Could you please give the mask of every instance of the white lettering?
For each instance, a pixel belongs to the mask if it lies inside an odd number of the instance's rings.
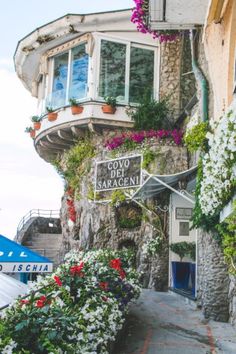
[[[111,170],[111,176],[109,177],[114,178],[116,177],[116,171],[115,170]]]
[[[124,185],[124,181],[121,177],[118,181],[118,183],[119,187],[123,187]]]
[[[112,170],[113,169],[112,164],[112,162],[109,162],[108,165],[108,170]]]
[[[23,253],[25,252],[23,250],[20,254],[20,257],[28,257],[27,254]]]

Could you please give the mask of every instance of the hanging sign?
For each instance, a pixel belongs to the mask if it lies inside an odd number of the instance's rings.
[[[130,188],[139,187],[141,184],[141,171],[142,155],[134,155],[136,156],[131,156],[110,160],[105,161],[97,162],[96,167],[96,179],[95,190],[96,192],[105,191],[116,189]]]
[[[193,210],[192,208],[183,208],[177,207],[176,210],[176,219],[189,220],[192,218]]]

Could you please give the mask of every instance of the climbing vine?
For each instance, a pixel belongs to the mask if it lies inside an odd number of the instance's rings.
[[[190,152],[194,152],[198,150],[206,152],[208,147],[206,135],[208,131],[208,123],[204,122],[201,122],[193,127],[189,130],[187,130],[184,136],[183,140],[187,148]]]
[[[65,181],[66,188],[69,188],[73,190],[77,199],[79,199],[79,190],[82,177],[86,175],[89,171],[91,167],[91,158],[95,156],[95,148],[90,138],[86,137],[87,138],[82,139],[74,146],[66,152],[64,154],[62,157],[54,161],[54,165],[61,176]]]
[[[229,270],[231,274],[236,275],[236,202],[234,202],[232,214],[222,223],[216,226],[222,238],[222,245],[225,258],[225,260],[229,266]]]

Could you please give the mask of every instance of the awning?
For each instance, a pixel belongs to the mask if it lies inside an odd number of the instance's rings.
[[[22,246],[11,240],[1,235],[0,236],[0,272],[11,273],[33,273],[52,272],[53,268],[53,262],[47,258],[40,255],[23,246]]]
[[[166,189],[168,189],[178,194],[185,199],[194,204],[194,197],[189,193],[194,187],[196,180],[197,165],[192,168],[176,174],[166,175],[150,175],[139,189],[133,194],[132,199],[135,200],[144,200],[152,197],[162,192]],[[186,186],[185,190],[179,190],[174,188],[180,180],[186,182]]]
[[[0,274],[0,308],[9,304],[20,295],[24,295],[27,294],[28,290],[28,286],[17,280],[5,274]]]

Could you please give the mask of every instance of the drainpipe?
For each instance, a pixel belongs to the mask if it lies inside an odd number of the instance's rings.
[[[204,122],[208,121],[208,88],[207,81],[203,73],[197,64],[195,46],[195,42],[194,37],[196,33],[196,30],[190,30],[190,43],[191,47],[192,63],[192,67],[195,77],[195,78],[198,83],[200,87],[201,93],[201,109],[202,119]]]

